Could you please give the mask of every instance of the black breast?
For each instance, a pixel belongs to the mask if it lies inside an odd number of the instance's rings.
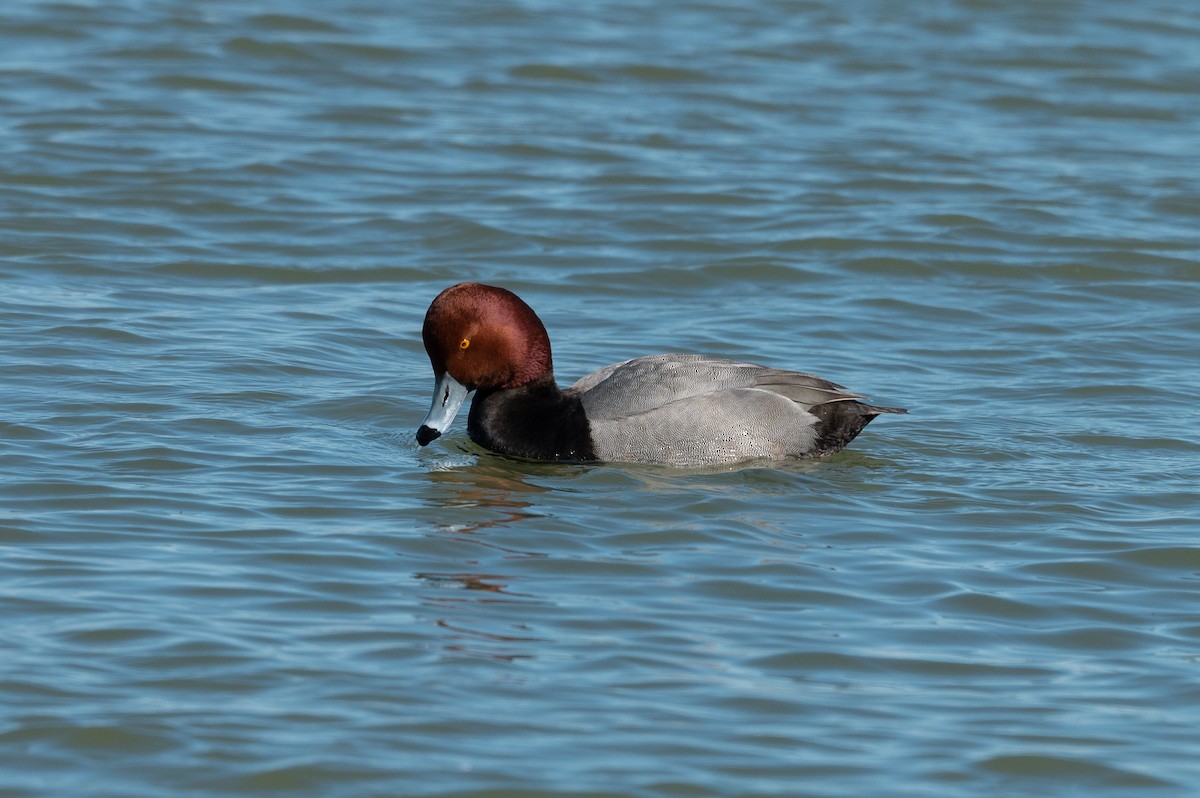
[[[596,457],[588,422],[579,397],[564,395],[551,378],[519,387],[477,393],[472,403],[468,420],[468,432],[472,440],[493,451],[511,456],[540,460],[569,461],[595,461]]]

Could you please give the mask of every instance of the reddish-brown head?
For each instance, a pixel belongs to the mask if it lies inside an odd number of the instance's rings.
[[[513,293],[505,289],[466,281],[447,288],[434,299],[426,314],[422,333],[425,346],[436,376],[447,373],[469,390],[517,387],[552,374],[552,362],[549,338],[543,324],[530,307]]]

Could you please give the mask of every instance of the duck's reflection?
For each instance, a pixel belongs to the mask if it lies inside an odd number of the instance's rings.
[[[507,584],[497,581],[507,577],[495,574],[449,573],[416,573],[415,577],[425,581],[429,587],[440,589],[462,589],[472,591],[484,591],[489,593],[498,594],[502,598],[494,597],[445,598],[444,601],[503,601],[503,596],[528,597],[527,594],[512,593],[507,590]]]
[[[504,631],[490,631],[481,627],[488,622],[484,612],[475,610],[486,604],[538,602],[534,596],[509,591],[505,576],[493,574],[454,573],[417,573],[416,577],[424,582],[430,589],[425,605],[439,609],[433,623],[446,634],[443,649],[448,655],[478,657],[508,661],[533,658],[537,645],[546,641],[530,633],[527,625],[507,622]]]
[[[463,569],[425,570],[413,575],[423,584],[423,604],[433,610],[433,622],[444,635],[443,650],[447,656],[466,656],[508,661],[533,658],[548,641],[534,633],[526,622],[528,607],[547,606],[547,602],[526,587],[513,589],[522,576],[493,567],[498,562],[546,558],[548,553],[508,545],[498,530],[511,530],[543,515],[535,510],[536,497],[547,490],[534,482],[539,468],[483,453],[473,460],[453,467],[427,471],[429,506],[437,510],[439,521],[434,534],[441,540],[464,544],[469,555],[453,561]],[[477,570],[471,569],[486,562],[493,566]]]
[[[485,453],[472,463],[455,468],[426,471],[429,484],[426,500],[445,519],[441,526],[443,532],[459,536],[473,536],[490,529],[511,527],[540,515],[532,510],[532,498],[547,490],[529,481],[530,473],[518,469],[513,461]],[[477,536],[472,542],[493,547],[517,556],[544,557],[544,553],[509,550]]]

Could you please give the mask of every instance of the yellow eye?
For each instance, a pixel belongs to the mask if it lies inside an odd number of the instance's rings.
[[[464,350],[468,348],[470,344],[470,340],[467,338],[463,338],[459,345],[460,349]]]

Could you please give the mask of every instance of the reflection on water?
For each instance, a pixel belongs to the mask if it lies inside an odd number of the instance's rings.
[[[478,627],[486,620],[472,613],[472,605],[511,602],[532,599],[531,595],[512,592],[508,588],[507,577],[497,574],[443,573],[439,574],[419,573],[414,575],[429,587],[425,600],[426,605],[439,614],[435,622],[438,627],[447,632],[442,646],[448,654],[460,656],[479,656],[511,661],[534,657],[544,639],[520,634],[524,630],[518,627],[508,634],[486,631]]]
[[[530,509],[544,488],[530,482],[525,474],[501,463],[488,462],[491,457],[484,455],[475,463],[450,470],[436,469],[425,472],[429,483],[426,497],[431,509],[453,517],[458,509],[468,510],[466,523],[440,523],[435,534],[446,535],[466,545],[460,548],[467,555],[472,547],[485,547],[504,561],[520,558],[545,558],[547,553],[516,549],[502,544],[504,530],[536,516]],[[422,592],[424,604],[436,613],[436,626],[445,632],[443,647],[448,654],[458,656],[478,656],[510,661],[534,657],[543,639],[527,634],[524,627],[517,625],[498,631],[488,625],[496,623],[494,618],[476,611],[480,605],[519,602],[544,602],[533,594],[509,589],[516,576],[493,573],[445,572],[417,572],[415,576],[428,588]],[[480,560],[473,558],[462,561],[464,566],[477,565]]]

